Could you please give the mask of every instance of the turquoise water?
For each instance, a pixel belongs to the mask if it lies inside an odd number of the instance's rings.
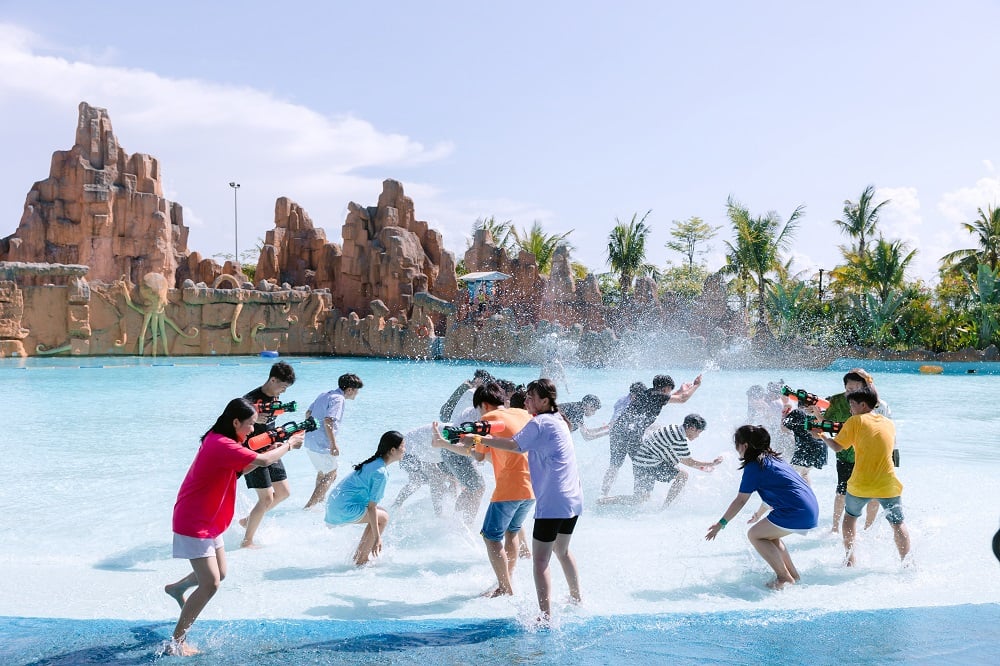
[[[842,371],[706,371],[703,387],[688,404],[663,410],[666,421],[679,421],[689,410],[705,415],[710,427],[692,446],[695,458],[728,457],[713,474],[694,472],[682,497],[666,512],[657,511],[667,491],[659,484],[649,505],[632,512],[601,509],[594,504],[607,463],[607,439],[576,443],[588,503],[572,544],[581,570],[584,605],[556,607],[556,628],[537,632],[531,624],[536,608],[529,566],[517,566],[514,599],[480,599],[493,578],[480,539],[459,527],[453,516],[435,517],[424,489],[391,516],[382,559],[361,571],[349,564],[361,528],[326,529],[319,513],[301,511],[315,475],[305,455],[286,457],[294,497],[267,516],[259,534],[261,550],[238,550],[239,530],[225,534],[230,574],[193,629],[191,641],[206,652],[193,663],[605,663],[634,661],[743,663],[763,661],[789,663],[994,663],[1000,588],[989,542],[998,525],[997,436],[1000,381],[986,373],[930,375],[876,371],[877,387],[892,406],[899,433],[906,518],[913,540],[913,566],[900,568],[885,521],[860,537],[857,569],[841,567],[842,545],[829,534],[834,477],[833,463],[812,475],[822,514],[819,529],[787,541],[804,583],[777,594],[764,589],[768,571],[747,542],[742,525],[752,506],[712,543],[702,537],[736,494],[739,474],[731,443],[731,430],[743,420],[747,385],[777,380],[824,395],[837,391]],[[174,498],[200,438],[228,399],[262,383],[272,359],[246,358],[213,359],[37,359],[0,361],[5,398],[5,449],[16,461],[0,493],[0,555],[6,571],[0,603],[0,663],[144,663],[151,660],[176,619],[177,608],[161,588],[187,572],[187,563],[170,558],[170,514]],[[292,358],[299,379],[284,397],[305,406],[344,372],[358,372],[366,386],[344,416],[342,468],[369,456],[384,429],[409,430],[432,420],[444,399],[476,366],[467,364],[350,359]],[[665,371],[684,382],[700,370],[656,361],[641,369],[568,369],[569,400],[594,392],[605,404],[590,424],[609,418],[612,404],[632,381]],[[493,366],[494,373],[521,382],[537,377],[537,367]],[[405,473],[393,467],[386,504],[405,482]],[[625,494],[632,486],[627,462],[614,490]],[[557,599],[566,589],[557,568],[553,578]],[[237,511],[247,511],[252,502],[243,489]]]

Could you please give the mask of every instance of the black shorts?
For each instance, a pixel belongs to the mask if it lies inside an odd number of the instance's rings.
[[[658,465],[650,467],[633,465],[634,483],[634,495],[647,495],[651,493],[657,481],[669,483],[679,475],[680,471],[673,463],[665,462]]]
[[[848,482],[855,466],[855,462],[849,462],[838,459],[836,462],[838,480],[836,488],[836,494],[841,495],[846,495]]]
[[[471,458],[467,456],[462,455],[446,450],[441,450],[442,464],[448,472],[457,478],[460,485],[471,491],[477,491],[485,488],[483,477],[475,467]]]
[[[562,518],[546,519],[534,518],[533,539],[541,542],[548,543],[554,542],[559,534],[572,535],[579,516],[575,516],[571,518]]]
[[[270,488],[273,483],[286,480],[288,476],[283,464],[280,460],[267,467],[258,467],[245,474],[246,486],[251,489],[263,489]]]
[[[610,434],[610,465],[617,469],[622,467],[626,456],[631,457],[634,451],[638,446],[641,441],[641,437],[636,437],[629,431],[612,431]]]

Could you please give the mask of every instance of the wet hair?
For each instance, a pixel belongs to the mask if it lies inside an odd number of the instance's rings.
[[[534,393],[537,397],[549,400],[551,407],[548,413],[558,413],[559,410],[556,402],[557,392],[555,384],[550,379],[544,378],[540,378],[529,383],[526,389],[526,393]]]
[[[843,382],[845,385],[850,381],[862,383],[866,386],[870,386],[873,382],[872,376],[862,369],[860,368],[854,368],[846,373],[843,378]]]
[[[580,400],[584,407],[590,406],[597,410],[601,409],[602,404],[599,398],[595,395],[591,394],[587,394]]]
[[[484,383],[494,381],[496,380],[493,377],[487,370],[481,368],[474,371],[473,380],[479,379]]]
[[[736,430],[734,436],[734,443],[748,445],[743,455],[743,464],[739,467],[743,470],[751,461],[763,466],[763,457],[780,458],[780,454],[771,448],[771,436],[763,425],[743,425]]]
[[[353,467],[355,471],[360,471],[367,464],[372,462],[378,458],[382,458],[388,454],[391,450],[399,447],[404,442],[404,435],[397,431],[387,431],[381,437],[376,452],[371,457]]]
[[[706,420],[699,414],[692,413],[685,417],[682,424],[684,428],[693,428],[700,431],[704,431],[707,426]]]
[[[504,379],[497,379],[496,382],[500,386],[502,390],[505,395],[509,395],[513,393],[515,389],[515,385],[512,381]]]
[[[526,392],[522,386],[513,392],[510,397],[509,406],[513,408],[525,409],[525,404]]]
[[[227,405],[223,412],[217,419],[214,425],[202,436],[201,441],[203,441],[207,435],[213,432],[227,437],[236,441],[237,437],[234,425],[234,420],[243,421],[253,416],[256,412],[254,405],[244,398],[234,398]]]
[[[281,382],[291,385],[295,382],[296,378],[294,370],[289,364],[283,361],[280,361],[273,364],[270,370],[269,379],[274,378]]]
[[[757,399],[765,397],[765,390],[763,386],[759,385],[753,385],[747,389],[747,394],[748,398]]]
[[[847,394],[846,398],[849,401],[866,404],[870,409],[874,409],[878,404],[878,395],[875,389],[870,386],[865,386],[865,387]]]
[[[473,397],[473,406],[478,409],[484,403],[497,407],[505,405],[505,395],[503,390],[499,383],[491,381],[476,388]]]
[[[672,391],[675,387],[674,380],[668,375],[655,375],[652,386],[654,390],[659,390],[663,388],[668,388]]]
[[[640,381],[636,381],[631,384],[629,388],[629,395],[636,395],[641,393],[647,390],[646,385]]]
[[[338,386],[341,390],[354,389],[359,389],[363,388],[363,382],[356,374],[348,373],[340,376],[338,380]]]

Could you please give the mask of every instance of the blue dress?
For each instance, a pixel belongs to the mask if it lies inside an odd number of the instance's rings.
[[[365,513],[369,503],[381,501],[384,495],[388,477],[385,461],[381,458],[364,465],[360,471],[354,471],[339,484],[328,497],[325,518],[326,524],[337,525],[357,522]]]
[[[816,528],[818,521],[818,504],[815,494],[802,477],[787,463],[779,459],[763,455],[757,462],[748,462],[744,468],[739,493],[758,493],[762,501],[772,507],[772,511],[767,515],[767,520],[779,527],[795,530]]]

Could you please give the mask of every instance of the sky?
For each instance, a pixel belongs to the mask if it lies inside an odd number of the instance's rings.
[[[0,238],[15,233],[31,184],[48,176],[52,152],[72,148],[80,101],[107,109],[120,144],[128,153],[147,153],[159,159],[166,197],[182,205],[191,249],[209,257],[255,246],[274,225],[274,200],[285,195],[300,204],[331,241],[339,243],[349,201],[374,206],[387,177],[401,181],[418,217],[442,232],[446,247],[462,257],[477,218],[494,217],[527,229],[537,219],[548,233],[568,233],[574,260],[605,273],[608,236],[615,223],[649,212],[648,261],[681,263],[682,256],[666,248],[674,221],[697,216],[720,230],[703,259],[711,271],[721,267],[730,230],[725,203],[731,196],[759,216],[774,210],[785,220],[800,204],[806,208],[791,249],[793,268],[807,278],[842,261],[839,246],[849,241],[833,223],[870,183],[884,206],[880,231],[918,251],[907,277],[933,280],[941,255],[976,243],[960,225],[1000,200],[1000,43],[995,39],[1000,3],[987,1],[787,2],[550,1],[470,2],[192,2],[176,0],[139,13],[124,5],[0,0]],[[239,232],[234,240],[234,180]]]

